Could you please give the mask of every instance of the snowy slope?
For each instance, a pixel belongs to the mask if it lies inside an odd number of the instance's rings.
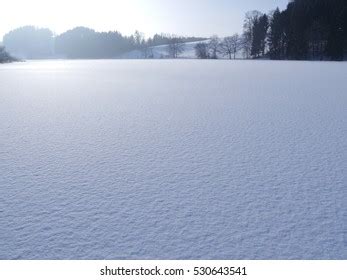
[[[347,104],[346,63],[245,61],[151,60],[115,60],[111,61],[57,61],[18,63],[0,66],[0,259],[346,259],[346,174]]]
[[[208,40],[204,41],[196,42],[185,43],[184,46],[184,52],[178,57],[183,58],[196,58],[195,52],[194,48],[197,43],[203,42],[207,43],[210,41]],[[153,58],[156,59],[164,58],[168,58],[168,45],[160,45],[162,46],[157,46],[152,48],[151,52],[153,53]],[[145,55],[141,51],[137,50],[126,53],[118,58],[129,59],[144,59]]]

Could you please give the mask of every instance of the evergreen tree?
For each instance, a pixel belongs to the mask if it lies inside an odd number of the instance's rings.
[[[342,60],[346,56],[347,48],[347,0],[293,0],[288,5],[286,9],[282,12],[278,9],[275,10],[270,20],[270,28],[268,36],[269,50],[270,59],[321,59]],[[252,55],[256,57],[259,56],[260,37],[260,19],[258,18],[254,25],[254,34],[252,37]]]
[[[267,33],[269,25],[267,15],[264,14],[254,19],[253,23],[252,32],[252,40],[251,55],[256,58],[262,55],[264,56],[265,55],[266,43]]]
[[[285,25],[286,15],[284,12],[280,12],[279,8],[277,8],[273,13],[270,19],[269,28],[268,40],[269,50],[269,54],[271,59],[284,59],[286,54],[286,34]]]
[[[6,63],[15,61],[15,59],[10,55],[9,54],[2,45],[1,47],[0,45],[0,63]]]
[[[256,47],[254,41],[254,28],[260,16],[262,15],[261,12],[254,10],[255,11],[251,11],[247,12],[245,18],[243,27],[243,31],[242,42],[244,55],[246,58],[250,58],[252,54],[252,48],[254,53]]]

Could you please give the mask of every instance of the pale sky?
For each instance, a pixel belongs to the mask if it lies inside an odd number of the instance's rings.
[[[259,10],[263,12],[267,12],[274,9],[278,6],[282,9],[286,7],[288,0],[122,0],[10,0],[1,2],[0,29],[0,42],[3,35],[12,29],[26,25],[32,25],[40,27],[47,27],[57,34],[77,26],[85,26],[100,31],[117,30],[126,35],[132,34],[135,30],[139,30],[149,36],[162,32],[180,35],[209,36],[215,34],[222,36],[230,35],[241,31],[244,14],[250,10]]]

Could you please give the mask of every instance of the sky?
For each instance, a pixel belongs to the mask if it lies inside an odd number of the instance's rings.
[[[258,10],[264,12],[268,12],[278,7],[282,9],[286,7],[288,0],[10,0],[1,2],[0,31],[0,38],[9,31],[20,26],[31,25],[50,28],[54,33],[58,34],[77,26],[84,26],[92,28],[98,31],[119,31],[125,35],[133,34],[136,29],[142,32],[148,37],[160,32],[181,35],[201,36],[205,37],[215,34],[222,36],[230,35],[236,32],[241,32],[244,15],[248,10]]]

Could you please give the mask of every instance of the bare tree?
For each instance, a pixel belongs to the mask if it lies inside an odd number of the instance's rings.
[[[169,56],[170,57],[175,59],[178,58],[179,55],[183,53],[185,49],[185,45],[180,37],[175,36],[171,36],[170,40],[169,38],[169,43],[167,49]]]
[[[201,42],[203,43],[197,43],[194,48],[197,58],[202,59],[208,59],[209,57],[209,53],[208,44]]]
[[[219,51],[220,44],[220,40],[218,36],[217,35],[213,35],[210,39],[209,45],[208,46],[209,50],[210,58],[214,59],[218,59],[218,54],[220,50]]]
[[[237,34],[232,35],[234,36],[226,37],[224,38],[220,45],[220,52],[224,55],[229,57],[229,59],[236,58],[236,54],[241,48],[241,40],[239,35]]]

